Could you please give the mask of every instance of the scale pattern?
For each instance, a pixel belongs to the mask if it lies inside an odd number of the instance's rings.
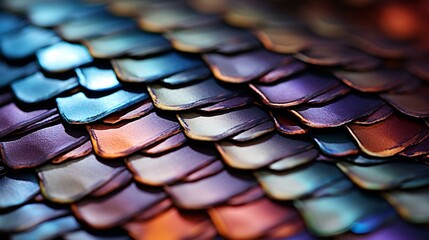
[[[349,1],[304,1],[300,4],[290,1],[212,0],[116,0],[60,1],[38,0],[4,0],[0,17],[0,239],[28,239],[246,239],[429,239],[429,207],[429,76],[428,39],[419,26],[418,11],[424,11],[423,0],[414,3],[363,1],[368,5],[356,5]]]

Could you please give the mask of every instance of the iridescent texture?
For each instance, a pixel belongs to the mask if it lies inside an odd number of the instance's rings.
[[[298,135],[307,133],[308,129],[303,127],[300,123],[299,125],[299,119],[295,116],[288,112],[279,110],[280,111],[272,111],[271,114],[275,123],[276,127],[277,130],[282,133],[288,135]]]
[[[272,53],[265,50],[257,50],[248,52],[238,55],[223,55],[215,53],[207,54],[204,56],[214,75],[219,79],[226,82],[237,83],[241,83],[248,82],[265,74],[279,65],[286,64],[292,61],[290,56]]]
[[[248,31],[236,28],[232,28],[226,25],[216,24],[214,25],[204,26],[195,28],[183,29],[173,31],[167,36],[171,39],[173,47],[179,50],[189,52],[200,53],[212,51],[215,51],[223,53],[232,53],[250,49],[259,45],[259,43],[255,37]]]
[[[55,44],[37,51],[37,59],[41,67],[45,70],[49,72],[63,72],[71,70],[76,67],[92,62],[92,58],[88,50],[84,46],[77,44],[73,44],[65,42],[60,42]]]
[[[273,51],[281,53],[289,54],[293,54],[311,46],[321,40],[314,35],[311,34],[300,29],[286,28],[263,28],[258,31],[257,34],[259,38],[266,48]]]
[[[389,205],[385,202],[378,198],[362,193],[355,189],[342,194],[317,198],[304,199],[295,201],[295,205],[301,213],[309,229],[314,233],[320,236],[329,236],[345,232],[352,227],[355,222],[372,214],[383,212],[389,208]]]
[[[107,118],[102,119],[103,124],[104,123],[111,124],[116,124],[123,121],[136,119],[141,117],[149,113],[153,108],[154,107],[150,99],[149,99],[139,103],[133,105],[122,110],[109,115]]]
[[[314,192],[328,186],[334,182],[345,178],[341,171],[334,165],[321,162],[317,162],[310,164],[303,167],[284,172],[276,172],[264,170],[255,171],[255,175],[267,194],[277,200],[292,200],[310,196]]]
[[[112,113],[123,109],[144,100],[148,98],[148,94],[141,90],[134,91],[129,91],[121,89],[113,93],[96,98],[92,97],[88,94],[81,92],[75,94],[67,97],[61,97],[56,99],[59,111],[62,117],[68,122],[72,124],[85,124],[93,122],[105,117]]]
[[[216,174],[223,170],[224,169],[224,165],[222,162],[222,161],[217,160],[207,165],[188,175],[182,179],[182,181],[187,182],[191,182],[200,180]]]
[[[186,209],[200,209],[219,204],[226,201],[232,197],[237,195],[245,191],[255,185],[253,179],[248,176],[241,175],[225,170],[224,170],[216,174],[195,182],[190,182],[178,183],[174,185],[168,186],[165,189],[173,199],[175,201],[176,205]],[[193,194],[197,192],[200,194]]]
[[[248,105],[253,102],[254,102],[254,98],[249,95],[242,94],[234,97],[229,98],[225,100],[199,108],[198,109],[199,112],[213,112],[225,110],[228,110],[241,107]]]
[[[354,141],[347,131],[343,127],[338,129],[332,129],[328,131],[315,131],[311,132],[311,135],[314,139],[317,144],[318,144],[319,148],[325,155],[337,157],[342,157],[350,155],[358,154],[359,150]]]
[[[383,193],[385,197],[389,202],[405,220],[415,223],[423,223],[427,224],[429,221],[429,210],[426,206],[429,198],[429,194],[428,187],[423,187],[423,188],[400,190],[395,190]]]
[[[392,156],[400,152],[409,146],[423,140],[428,134],[428,130],[425,124],[404,117],[398,114],[394,114],[383,121],[370,125],[366,125],[348,124],[347,127],[350,132],[357,142],[362,150],[368,155],[382,157]]]
[[[61,203],[71,203],[81,199],[96,189],[104,184],[121,171],[124,167],[119,164],[115,164],[115,162],[107,164],[99,160],[92,154],[87,156],[69,161],[62,164],[58,164],[54,165],[50,164],[45,165],[37,169],[41,187],[41,192],[45,198],[51,201]]]
[[[100,156],[106,158],[114,158],[127,156],[141,149],[145,148],[179,132],[180,130],[180,125],[169,117],[165,115],[154,112],[135,120],[112,125],[100,124],[94,124],[86,126],[91,138],[95,153]]]
[[[233,206],[223,205],[209,209],[209,214],[220,234],[229,239],[261,239],[265,235],[273,228],[281,224],[286,222],[292,225],[294,221],[300,221],[296,210],[289,206],[275,203],[266,198],[258,200],[238,206]],[[294,235],[292,231],[290,235]]]
[[[343,125],[361,117],[367,116],[375,111],[383,105],[383,101],[376,98],[365,97],[363,96],[350,93],[344,96],[321,105],[313,106],[306,106],[295,109],[291,111],[301,119],[303,123],[311,127],[318,128],[335,127]],[[354,104],[358,102],[360,104]]]
[[[92,146],[90,141],[89,140],[84,143],[76,148],[75,148],[68,152],[54,158],[52,161],[53,164],[58,164],[64,162],[68,160],[79,158],[88,155],[91,151],[92,153]]]
[[[27,103],[37,103],[51,99],[78,86],[78,82],[76,78],[77,77],[67,76],[64,78],[55,78],[49,77],[45,75],[41,72],[37,72],[37,73],[16,81],[12,82],[11,87],[16,97],[20,100]]]
[[[146,30],[156,32],[164,32],[168,30],[176,29],[181,28],[188,28],[200,26],[209,24],[215,22],[219,21],[219,17],[215,15],[208,15],[199,13],[190,9],[182,4],[182,5],[176,4],[178,5],[167,6],[163,8],[155,8],[148,11],[141,15],[138,21],[140,27]]]
[[[89,194],[91,197],[99,198],[105,196],[125,187],[126,186],[132,181],[133,175],[128,170],[124,168],[120,168],[117,174],[110,179],[100,187],[93,191]]]
[[[142,82],[146,83],[158,80],[186,70],[203,66],[203,62],[199,59],[195,57],[177,53],[178,52],[173,52],[145,59],[116,59],[112,60],[112,64],[117,75],[120,80],[128,82]]]
[[[279,171],[283,171],[291,169],[308,163],[316,159],[319,154],[319,151],[313,148],[288,157],[284,158],[273,163],[268,166],[269,170]]]
[[[356,32],[358,31],[350,32],[349,33],[350,41],[353,45],[365,51],[378,57],[384,58],[395,59],[400,59],[407,55],[408,50],[406,46],[401,43],[389,40],[383,36],[375,34],[375,32],[367,31],[362,31]]]
[[[132,221],[126,224],[125,228],[133,238],[138,240],[149,239],[212,239],[216,233],[206,214],[200,212],[190,213],[181,211],[174,207],[152,218],[145,221]]]
[[[180,148],[171,152],[159,156],[151,156],[133,155],[127,158],[126,161],[128,167],[134,174],[135,179],[143,184],[155,186],[161,186],[175,182],[217,159],[212,150],[208,149],[186,146]]]
[[[11,240],[18,240],[39,239],[53,239],[60,236],[65,233],[79,229],[80,226],[74,216],[66,216],[59,218],[44,222],[29,230],[29,231],[18,233],[12,236]]]
[[[40,28],[33,27],[31,26],[27,26],[21,30],[9,34],[3,37],[0,42],[0,50],[4,56],[10,59],[20,59],[32,56],[38,50],[43,47],[53,44],[59,41],[58,37],[52,31]]]
[[[31,168],[41,165],[53,158],[72,149],[86,141],[88,137],[84,130],[79,127],[64,125],[60,122],[53,125],[49,125],[38,129],[32,132],[14,137],[4,140],[0,143],[0,149],[3,162],[12,169]]]
[[[349,233],[338,238],[341,240],[379,240],[386,239],[397,240],[408,239],[423,240],[427,238],[429,231],[424,226],[414,225],[406,222],[399,219],[395,219],[393,223],[388,224],[370,233],[362,235],[363,234],[353,234]]]
[[[289,107],[304,103],[318,95],[322,94],[339,85],[339,81],[329,75],[314,73],[304,73],[285,79],[281,82],[277,82],[273,85],[268,85],[252,84],[251,86],[254,91],[261,96],[263,102],[267,105],[273,107]]]
[[[69,213],[69,210],[65,208],[54,207],[47,205],[43,203],[31,203],[6,213],[0,214],[0,232],[19,232],[26,231],[46,221],[63,216]]]
[[[367,116],[360,118],[352,122],[355,124],[370,125],[384,120],[393,114],[394,112],[393,108],[386,104],[382,106],[377,110],[371,114]]]
[[[266,121],[254,127],[240,133],[232,137],[231,140],[241,142],[243,142],[251,140],[261,136],[269,132],[272,132],[275,128],[274,123],[271,121]]]
[[[2,76],[0,80],[0,88],[3,88],[9,85],[15,80],[27,76],[36,72],[38,68],[35,62],[32,62],[20,65],[16,64],[11,64],[0,60],[0,75]]]
[[[229,89],[222,86],[215,79],[211,78],[200,82],[179,88],[171,88],[156,84],[152,84],[148,85],[148,91],[156,107],[163,110],[175,111],[180,110],[185,110],[212,103],[215,103],[229,98],[237,93],[232,91]]]
[[[309,48],[310,49],[304,49],[295,55],[296,58],[307,63],[315,65],[324,66],[343,66],[347,69],[358,70],[367,70],[372,69],[380,65],[381,61],[365,53],[355,49],[342,45],[338,42],[331,42],[326,44],[319,44]]]
[[[412,117],[421,118],[429,118],[429,87],[426,85],[418,88],[414,91],[407,93],[389,93],[383,94],[380,96],[395,108],[401,112]]]
[[[356,165],[346,162],[339,162],[337,165],[353,182],[362,188],[370,190],[386,190],[394,188],[409,187],[419,187],[429,184],[429,168],[427,165],[415,163],[397,162],[392,162],[371,166],[362,166]]]
[[[55,114],[57,109],[50,108],[46,108],[36,109],[32,108],[24,107],[13,102],[11,102],[5,105],[0,106],[0,123],[1,121],[0,130],[0,137],[3,137],[15,131],[26,127],[45,118]]]
[[[128,32],[121,32],[111,35],[88,39],[84,40],[83,44],[87,46],[92,56],[96,58],[104,58],[108,59],[125,55],[136,56],[145,56],[162,52],[171,49],[170,43],[161,35],[140,31],[130,31]]]
[[[39,191],[39,187],[36,176],[32,173],[6,173],[5,175],[1,174],[0,179],[0,189],[2,196],[0,199],[0,209],[11,208],[9,207],[17,206],[26,202],[35,196]]]
[[[380,92],[392,90],[399,87],[403,85],[410,84],[410,81],[415,81],[412,76],[407,73],[403,71],[394,70],[386,69],[376,70],[363,72],[347,71],[335,71],[334,74],[343,81],[343,82],[351,87],[363,92]]]
[[[45,27],[53,27],[57,25],[67,21],[67,20],[85,17],[92,14],[103,11],[104,6],[98,4],[88,5],[73,1],[57,1],[53,2],[47,1],[39,1],[29,5],[27,10],[28,12],[28,17],[32,23],[38,26]]]
[[[119,225],[129,220],[135,216],[140,212],[144,211],[150,208],[151,206],[165,198],[165,193],[157,189],[153,189],[141,187],[132,182],[131,184],[118,192],[98,199],[87,199],[72,205],[72,209],[79,219],[94,228],[101,229],[105,229]]]
[[[429,154],[429,137],[422,141],[405,149],[405,150],[400,153],[400,155],[408,157],[415,157]]]
[[[142,150],[143,153],[151,155],[154,155],[170,151],[179,147],[183,145],[187,140],[185,135],[181,132],[178,133],[154,145]]]
[[[115,89],[119,88],[121,85],[118,80],[113,70],[111,69],[104,68],[94,66],[90,67],[76,69],[76,73],[78,77],[79,83],[81,86],[91,91],[103,91]]]
[[[238,143],[227,141],[216,143],[217,148],[225,162],[232,167],[242,169],[257,169],[282,159],[296,154],[312,147],[313,145],[309,140],[290,137],[277,134],[268,134],[268,135],[246,142]]]
[[[15,15],[2,12],[0,15],[0,34],[2,35],[12,31],[21,27],[25,25],[26,23],[27,22],[23,19]]]
[[[167,86],[177,86],[182,84],[186,84],[190,83],[209,78],[211,74],[210,70],[205,66],[195,68],[191,69],[181,72],[172,75],[166,78],[161,79],[160,81]]]
[[[269,116],[264,111],[254,106],[248,106],[243,108],[230,110],[230,111],[218,113],[202,113],[200,114],[191,112],[177,115],[180,123],[184,129],[185,134],[190,138],[197,140],[208,141],[214,141],[223,139],[255,126],[269,119]]]
[[[338,98],[350,92],[350,88],[342,84],[340,84],[332,89],[325,92],[309,100],[308,101],[309,104],[319,104],[323,103],[328,102],[336,98]]]
[[[261,77],[257,80],[260,83],[273,83],[283,78],[289,77],[293,75],[301,72],[305,70],[307,66],[303,63],[297,60],[293,60],[289,62],[279,66],[275,68],[266,74]]]
[[[68,41],[76,41],[83,40],[88,38],[106,35],[111,34],[130,29],[134,28],[136,26],[135,22],[130,19],[118,17],[104,13],[99,14],[95,14],[91,16],[80,18],[75,19],[62,24],[58,26],[57,30],[59,34],[64,39]]]

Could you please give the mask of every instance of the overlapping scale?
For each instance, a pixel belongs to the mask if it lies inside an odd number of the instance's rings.
[[[429,149],[427,85],[428,75],[427,59],[426,6],[420,1],[402,3],[368,2],[295,2],[244,0],[197,1],[193,0],[143,1],[3,0],[0,5],[0,75],[0,239],[218,239],[427,239],[429,216],[427,209],[429,179],[428,164]]]
[[[195,57],[189,56],[175,52],[171,52],[162,55],[143,59],[118,59],[112,60],[112,64],[119,79],[126,82],[138,82],[149,83],[184,71],[203,66],[203,62]]]
[[[95,153],[100,156],[106,158],[115,158],[127,156],[139,150],[149,146],[157,142],[165,139],[179,132],[180,130],[180,125],[170,116],[152,111],[151,113],[138,119],[115,124],[109,124],[97,123],[86,126],[91,138],[91,139]]]
[[[41,192],[45,198],[51,201],[61,203],[71,203],[83,198],[88,194],[104,184],[120,172],[124,166],[122,166],[116,162],[105,163],[101,160],[99,160],[92,154],[80,158],[71,160],[61,164],[49,165],[45,165],[37,169],[39,180],[40,178]]]

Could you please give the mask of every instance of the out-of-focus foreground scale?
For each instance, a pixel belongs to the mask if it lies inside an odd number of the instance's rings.
[[[354,239],[429,240],[429,39],[425,23],[429,20],[429,4],[423,0],[341,1],[173,0],[5,0],[1,2],[0,23],[0,239],[46,240],[207,239]]]

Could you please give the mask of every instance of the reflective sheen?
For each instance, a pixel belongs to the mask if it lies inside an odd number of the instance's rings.
[[[99,160],[92,154],[87,156],[73,160],[60,164],[53,165],[49,164],[43,166],[37,169],[43,196],[51,201],[61,203],[71,203],[83,198],[85,196],[108,181],[121,170],[121,164],[108,164]]]
[[[200,53],[212,51],[216,51],[226,53],[232,53],[253,48],[259,45],[259,43],[251,33],[245,30],[230,27],[226,25],[222,25],[213,25],[196,28],[184,29],[171,32],[168,36],[172,41],[173,47],[182,51]]]
[[[56,113],[56,109],[50,108],[33,108],[26,106],[18,105],[13,102],[11,102],[5,105],[0,106],[0,123],[1,121],[0,130],[0,137],[4,137],[13,132],[24,128],[43,119],[53,115]]]
[[[352,138],[344,128],[340,128],[338,129],[333,129],[326,131],[320,130],[322,131],[312,131],[311,134],[315,141],[318,145],[320,150],[325,154],[329,156],[340,157],[357,154],[359,150]]]
[[[171,49],[170,43],[161,35],[140,31],[130,31],[128,32],[121,32],[116,34],[104,36],[101,37],[88,39],[82,43],[87,46],[92,56],[96,58],[104,58],[108,59],[125,55],[136,56],[140,56],[140,57],[158,53]]]
[[[429,221],[429,210],[426,206],[429,199],[429,195],[428,186],[423,188],[412,189],[402,190],[396,190],[385,192],[384,195],[389,202],[404,219],[413,223],[423,223],[427,224]]]
[[[269,132],[272,132],[275,128],[274,123],[271,121],[267,121],[247,130],[240,133],[232,137],[231,140],[241,142],[243,142],[251,140],[263,135]]]
[[[400,152],[409,146],[416,143],[424,138],[428,133],[427,127],[422,123],[403,117],[398,114],[394,114],[383,121],[370,125],[364,125],[350,124],[346,126],[359,145],[364,152],[369,155],[379,157],[388,157]]]
[[[112,64],[119,79],[128,82],[152,82],[172,75],[183,71],[202,66],[204,65],[201,60],[197,58],[174,52],[163,55],[140,60],[132,59],[118,59],[112,60]]]
[[[278,171],[282,171],[291,169],[310,162],[316,159],[319,154],[318,150],[312,148],[288,157],[286,157],[271,164],[267,167],[271,170]]]
[[[389,207],[387,203],[378,198],[362,193],[357,190],[352,190],[340,195],[328,196],[320,198],[314,198],[302,200],[296,200],[294,204],[301,213],[309,229],[315,234],[319,236],[327,236],[334,235],[345,232],[351,228],[355,222],[372,214],[379,213],[386,211]]]
[[[124,157],[167,138],[179,132],[180,130],[180,125],[170,117],[163,114],[154,112],[135,120],[114,125],[98,124],[87,125],[87,129],[90,134],[95,153],[100,156],[106,158],[111,158]]]
[[[69,209],[50,206],[43,203],[30,203],[23,206],[12,211],[6,213],[0,214],[0,232],[17,232],[26,231],[48,220],[60,217],[65,215],[70,212],[67,210]]]
[[[326,103],[322,105],[301,107],[291,111],[303,121],[303,123],[311,127],[317,128],[336,127],[347,123],[364,116],[371,114],[383,105],[383,101],[376,98],[371,98],[353,94],[348,94],[342,97]]]
[[[15,234],[11,238],[11,240],[18,240],[39,239],[53,239],[60,236],[65,233],[79,229],[80,225],[76,220],[74,216],[67,216],[65,217],[59,218],[45,222],[40,224],[28,231]]]
[[[255,182],[248,176],[243,176],[224,170],[219,173],[200,180],[195,182],[190,182],[180,183],[166,187],[165,189],[174,200],[176,205],[182,208],[189,209],[201,209],[227,201],[228,199],[241,193],[254,186]],[[195,194],[197,192],[200,194]]]
[[[343,81],[343,82],[351,87],[363,92],[377,92],[388,91],[399,87],[403,85],[410,84],[411,81],[414,81],[412,76],[402,71],[383,69],[377,70],[362,72],[335,71],[335,75]]]
[[[221,235],[229,239],[261,239],[265,235],[274,227],[282,223],[288,221],[290,225],[295,221],[299,221],[297,211],[290,206],[275,203],[266,198],[258,200],[238,206],[233,206],[223,205],[209,209],[209,214],[217,229]]]
[[[38,166],[61,154],[66,152],[78,146],[87,140],[89,138],[82,128],[61,124],[63,123],[56,123],[56,124],[43,127],[32,132],[14,137],[0,142],[0,149],[3,162],[8,166],[14,169],[31,168]]]
[[[389,93],[381,95],[383,99],[384,99],[395,108],[401,112],[412,117],[423,118],[429,118],[429,87],[425,85],[418,88],[414,91],[407,93]]]
[[[237,83],[241,83],[248,82],[265,74],[274,69],[276,66],[289,63],[291,60],[290,56],[271,53],[265,50],[256,50],[254,51],[248,52],[237,55],[223,55],[215,53],[207,54],[205,56],[205,60],[209,65],[214,75],[219,79],[226,82]]]
[[[218,113],[206,113],[202,114],[192,113],[185,113],[177,115],[180,123],[184,129],[186,135],[190,138],[203,141],[216,141],[228,137],[255,126],[269,119],[269,116],[264,111],[254,106],[248,106],[243,108],[230,110],[230,111]]]
[[[268,195],[278,200],[292,200],[309,196],[316,191],[331,184],[336,181],[343,179],[345,177],[339,169],[334,165],[321,162],[316,162],[291,171],[281,172],[275,172],[264,170],[257,171],[255,174],[258,180]]]
[[[144,184],[149,185],[160,186],[178,181],[179,180],[187,175],[208,164],[216,159],[215,153],[209,149],[188,147],[190,146],[185,146],[178,149],[160,156],[151,156],[133,155],[127,158],[126,161],[128,167],[134,174],[136,180]]]
[[[7,35],[1,39],[0,44],[0,49],[3,55],[8,58],[13,59],[19,59],[29,57],[34,54],[41,48],[55,43],[59,41],[59,39],[54,32],[45,29],[28,26],[21,30]]]
[[[134,28],[136,24],[133,20],[125,18],[117,17],[105,13],[101,13],[86,17],[80,18],[75,19],[62,24],[57,28],[57,30],[61,37],[68,41],[77,41],[93,37],[107,35]]]
[[[150,208],[151,206],[165,198],[165,193],[158,189],[154,189],[139,187],[134,183],[132,183],[118,192],[98,199],[88,199],[72,205],[72,209],[79,219],[93,228],[100,229],[105,229],[117,226],[129,220],[140,212],[142,212]]]
[[[174,111],[190,109],[192,108],[211,103],[215,103],[226,99],[237,94],[230,89],[224,87],[217,83],[216,79],[210,78],[210,79],[190,85],[178,88],[169,88],[161,85],[155,84],[148,85],[148,91],[151,96],[155,106],[160,109]]]
[[[49,72],[62,72],[71,70],[76,67],[89,63],[93,60],[88,51],[84,46],[77,44],[73,44],[65,42],[60,42],[55,44],[37,51],[37,58],[40,65],[43,69]]]
[[[133,91],[119,90],[115,92],[101,97],[92,97],[82,92],[66,97],[57,98],[58,109],[62,117],[68,122],[74,124],[85,124],[93,122],[107,116],[112,113],[123,109],[148,98],[148,95],[142,91]]]
[[[268,134],[268,135],[246,142],[241,143],[227,142],[227,141],[216,143],[216,146],[222,157],[227,164],[235,168],[246,169],[257,169],[282,159],[296,154],[309,149],[314,145],[308,140],[288,137],[277,134]]]
[[[328,75],[308,73],[302,73],[304,74],[296,75],[281,82],[277,82],[273,85],[266,85],[252,84],[251,86],[254,91],[261,96],[263,103],[272,107],[289,107],[304,103],[318,95],[319,95],[339,85],[339,81]]]
[[[24,173],[12,173],[0,174],[0,192],[2,193],[2,197],[0,199],[0,209],[8,208],[22,204],[26,202],[35,196],[39,191],[39,186],[36,177],[34,173]]]
[[[115,89],[120,87],[120,84],[113,70],[111,69],[95,67],[89,67],[85,68],[76,69],[76,73],[78,77],[79,84],[85,88],[91,91],[103,91]]]
[[[67,77],[64,79],[56,78],[52,78],[47,76],[40,72],[34,74],[22,79],[15,81],[10,85],[16,97],[20,100],[27,103],[37,103],[51,99],[65,92],[78,86],[78,83],[76,77]]]

